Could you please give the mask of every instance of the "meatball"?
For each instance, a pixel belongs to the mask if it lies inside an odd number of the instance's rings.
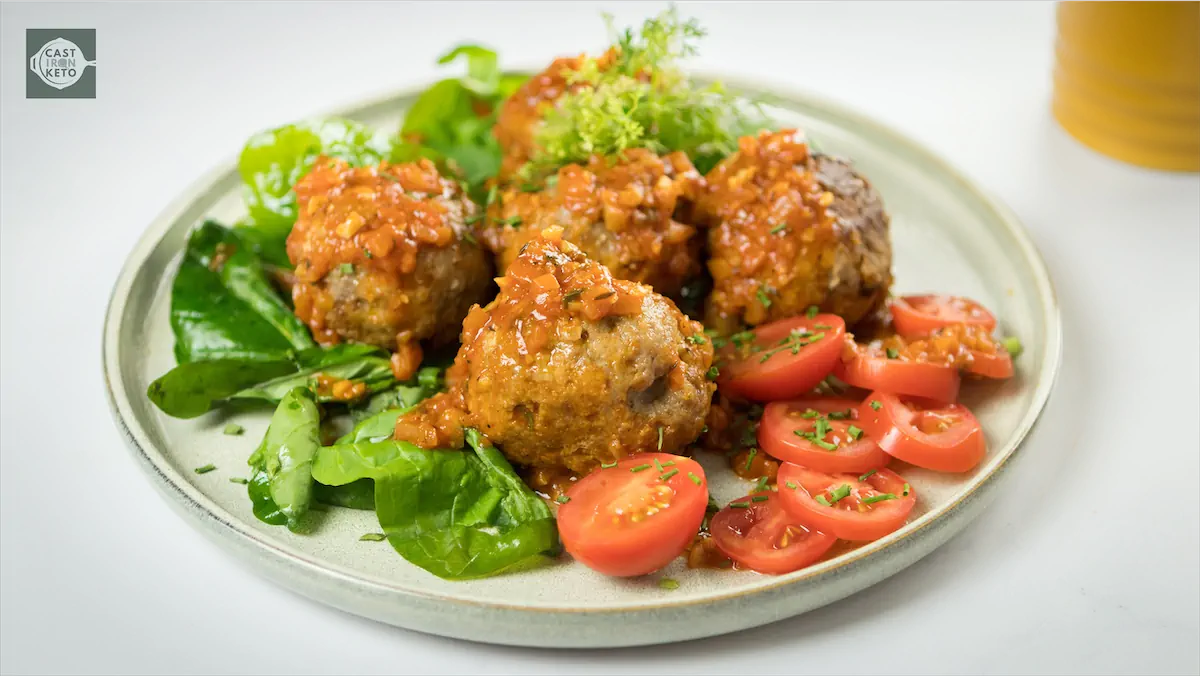
[[[558,58],[545,70],[531,77],[511,96],[504,102],[499,110],[493,132],[502,150],[502,162],[499,174],[501,179],[510,178],[529,160],[535,150],[535,135],[547,108],[552,107],[558,99],[566,93],[590,86],[587,82],[568,82],[569,75],[581,69],[588,58],[582,54],[578,56]],[[597,69],[602,72],[616,63],[617,50],[611,49],[596,60]]]
[[[705,309],[706,324],[725,333],[798,314],[813,306],[841,316],[851,325],[877,311],[886,299],[892,278],[889,221],[878,193],[842,159],[810,154],[802,135],[793,129],[740,138],[738,151],[718,164],[707,176],[707,190],[696,206],[699,219],[708,226],[709,268],[714,284]]]
[[[465,221],[476,217],[477,207],[463,195],[457,182],[442,178],[430,161],[354,168],[342,161],[323,158],[295,185],[299,216],[287,240],[287,253],[295,268],[292,291],[296,315],[309,325],[316,340],[325,345],[346,341],[366,343],[397,351],[393,361],[397,377],[407,380],[421,360],[420,340],[441,344],[453,342],[471,305],[484,299],[491,283],[492,270],[489,256],[476,242]]]
[[[714,354],[700,324],[686,318],[673,303],[644,285],[617,279],[561,237],[561,229],[552,228],[529,241],[500,282],[501,293],[487,308],[474,307],[463,324],[462,346],[446,378],[451,389],[398,420],[396,437],[429,447],[458,442],[463,425],[478,428],[514,463],[535,468],[567,470],[582,473],[637,452],[656,450],[678,454],[702,433],[715,385],[707,378]]]
[[[661,157],[646,149],[632,149],[611,160],[595,156],[586,167],[574,164],[561,168],[540,191],[532,192],[513,186],[500,191],[489,208],[484,240],[497,255],[497,267],[502,271],[510,266],[526,242],[547,226],[562,226],[564,238],[582,249],[587,256],[607,267],[616,278],[648,284],[661,294],[677,299],[683,285],[702,271],[701,238],[689,223],[691,208],[703,189],[703,180],[685,154],[678,152]]]

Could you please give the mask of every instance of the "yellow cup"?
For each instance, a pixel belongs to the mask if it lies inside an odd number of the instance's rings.
[[[1071,2],[1060,2],[1057,9],[1058,33],[1052,109],[1060,124],[1080,142],[1104,154],[1129,163],[1164,170],[1200,172],[1200,2]]]

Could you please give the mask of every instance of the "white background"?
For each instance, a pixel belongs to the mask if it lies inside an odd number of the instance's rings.
[[[397,630],[316,605],[253,575],[183,524],[135,467],[109,417],[100,376],[100,325],[109,291],[126,253],[155,214],[202,173],[236,152],[250,132],[434,77],[434,58],[459,40],[478,40],[499,48],[506,64],[534,65],[599,45],[604,34],[594,6],[583,4],[214,4],[3,6],[0,45],[2,370],[0,667],[4,672],[413,673],[709,672],[740,673],[1200,673],[1200,505],[1198,461],[1200,178],[1143,171],[1102,158],[1067,138],[1048,115],[1054,6],[1033,4],[688,5],[712,32],[696,66],[770,79],[829,95],[872,114],[931,146],[1006,201],[1031,229],[1057,283],[1066,329],[1065,367],[1042,426],[995,504],[960,537],[904,573],[834,606],[750,632],[676,646],[593,652],[533,651],[464,643]],[[26,27],[98,29],[98,98],[93,101],[23,99]],[[608,3],[623,25],[661,7]]]

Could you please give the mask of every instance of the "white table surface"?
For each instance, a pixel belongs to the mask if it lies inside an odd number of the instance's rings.
[[[1053,273],[1064,314],[1066,347],[1061,379],[1030,448],[994,505],[963,534],[911,569],[831,607],[754,631],[677,646],[593,652],[537,651],[464,643],[398,630],[319,606],[255,576],[185,525],[163,502],[129,456],[109,416],[100,375],[100,326],[109,291],[126,254],[147,224],[169,200],[261,128],[435,77],[434,58],[458,40],[485,40],[509,63],[535,64],[592,47],[604,39],[595,6],[584,4],[214,4],[2,6],[2,93],[0,424],[0,668],[3,672],[236,673],[614,673],[1200,673],[1200,497],[1197,492],[1200,295],[1200,178],[1143,171],[1102,158],[1068,138],[1048,115],[1054,7],[1043,4],[685,5],[712,30],[696,66],[764,77],[827,94],[886,121],[935,149],[1006,201],[1030,228]],[[93,27],[99,31],[97,100],[24,100],[24,28]],[[622,24],[661,7],[609,3]]]

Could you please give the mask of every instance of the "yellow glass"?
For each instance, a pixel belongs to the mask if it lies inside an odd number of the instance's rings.
[[[1058,32],[1052,111],[1062,126],[1080,142],[1104,154],[1129,163],[1164,170],[1200,172],[1200,2],[1060,2],[1057,9]]]

